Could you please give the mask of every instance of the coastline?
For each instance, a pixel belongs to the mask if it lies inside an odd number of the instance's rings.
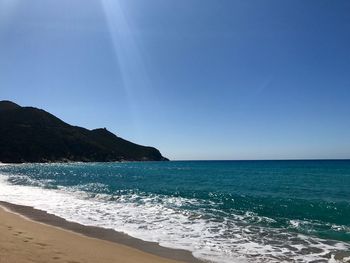
[[[35,255],[40,256],[34,262],[96,262],[106,263],[113,262],[128,262],[132,263],[141,262],[170,263],[178,263],[182,262],[191,263],[197,263],[204,262],[197,259],[188,251],[162,247],[158,244],[153,242],[147,242],[113,230],[78,224],[33,208],[0,201],[0,230],[2,238],[0,241],[0,261],[5,258],[5,262],[32,262]]]
[[[340,163],[331,161],[308,161],[307,165],[298,161],[290,163],[258,162],[247,163],[189,162],[160,165],[156,163],[147,164],[147,170],[144,164],[111,165],[107,164],[95,165],[33,165],[13,166],[1,169],[0,182],[0,200],[8,202],[2,204],[15,213],[25,216],[28,220],[50,225],[70,233],[73,231],[88,238],[100,239],[150,254],[166,259],[171,259],[184,262],[233,262],[250,261],[254,262],[271,261],[350,262],[350,246],[348,240],[348,209],[347,200],[341,193],[348,193],[347,182],[350,169],[349,162]],[[259,196],[260,200],[249,194],[252,179],[260,186],[270,185]],[[297,191],[305,181],[308,188],[315,187],[315,193],[308,191],[300,191],[297,199],[283,196],[290,191]],[[18,249],[9,255],[28,249],[29,241],[20,240]],[[246,190],[247,195],[233,195],[225,192],[227,184],[232,191]],[[270,215],[263,211],[254,213],[257,204],[263,208],[274,209]],[[206,196],[212,192],[202,192],[203,185],[221,196]],[[289,185],[288,191],[274,192],[277,186]],[[329,198],[336,198],[337,202],[328,202],[321,190],[325,190]],[[314,186],[314,182],[321,176],[324,177],[323,184]],[[4,253],[3,246],[0,242],[0,263]],[[278,198],[264,198],[266,194],[277,194]],[[130,262],[119,257],[111,262]],[[182,193],[174,192],[185,182]],[[251,176],[247,179],[243,170],[250,171]],[[282,176],[292,171],[295,177]],[[309,201],[309,195],[320,199]],[[158,244],[167,245],[170,249],[160,247]],[[0,241],[5,229],[0,230]],[[288,209],[289,214],[279,218]],[[0,214],[0,228],[3,221]],[[305,221],[300,219],[301,215],[305,216]],[[200,259],[193,259],[192,253]],[[143,258],[134,262],[144,262]],[[24,262],[16,260],[4,262]],[[142,189],[137,188],[141,181]],[[172,247],[183,249],[175,251]],[[277,180],[271,184],[271,178]],[[51,244],[60,243],[52,240]],[[138,189],[131,192],[127,189]],[[164,187],[168,191],[163,194]],[[319,218],[316,223],[313,218]],[[228,177],[227,172],[233,175]],[[80,223],[72,223],[66,220]]]

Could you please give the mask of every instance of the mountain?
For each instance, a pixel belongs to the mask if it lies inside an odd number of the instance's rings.
[[[34,162],[57,162],[74,161],[93,162],[126,161],[167,161],[156,148],[138,145],[118,137],[106,129],[100,129],[90,130],[80,127],[69,125],[53,115],[43,110],[32,107],[22,107],[10,101],[0,101],[0,162],[11,163]]]

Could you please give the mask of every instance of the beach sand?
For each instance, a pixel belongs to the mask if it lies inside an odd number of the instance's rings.
[[[53,262],[58,263],[62,262],[69,263],[96,263],[127,262],[134,263],[169,263],[182,262],[176,260],[170,259],[142,251],[139,249],[117,243],[90,237],[64,229],[31,220],[9,210],[8,209],[11,204],[4,204],[2,203],[0,207],[0,263],[11,263],[42,262],[48,263]],[[36,211],[32,207],[27,211]],[[24,207],[17,206],[18,210]],[[168,254],[172,251],[166,249]],[[186,262],[191,262],[190,257],[189,260]],[[177,250],[174,250],[175,255]]]

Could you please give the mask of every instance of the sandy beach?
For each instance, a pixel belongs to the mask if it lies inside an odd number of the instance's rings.
[[[214,161],[154,163],[30,164],[12,165],[0,168],[0,205],[6,209],[0,211],[0,263],[7,262],[174,262],[200,263],[193,255],[209,262],[350,262],[349,225],[349,187],[350,161],[302,161]],[[259,187],[259,193],[251,195],[252,181]],[[324,198],[325,194],[336,201],[331,202]],[[297,199],[288,193],[300,193]],[[321,176],[324,183],[315,184]],[[294,174],[296,178],[288,178],[288,174]],[[246,194],[233,194],[242,192]]]
[[[122,244],[85,236],[81,234],[53,226],[34,221],[11,211],[2,204],[0,208],[0,261],[1,263],[50,262],[63,262],[67,263],[90,262],[108,263],[113,262],[128,262],[132,263],[136,262],[169,263],[181,262],[152,254]]]

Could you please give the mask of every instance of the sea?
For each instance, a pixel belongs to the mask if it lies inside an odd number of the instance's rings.
[[[156,242],[165,247],[189,250],[197,258],[210,262],[224,263],[241,262],[350,262],[350,160],[301,160],[299,161],[182,161],[158,162],[92,163],[41,164],[28,164],[6,165],[0,167],[0,200],[36,208],[80,224],[112,229],[146,241]]]

